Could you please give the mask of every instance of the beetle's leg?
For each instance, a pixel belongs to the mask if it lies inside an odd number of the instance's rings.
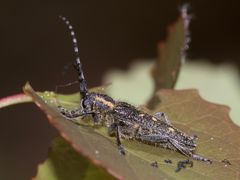
[[[117,127],[116,123],[112,123],[108,128],[108,135],[110,136],[114,136],[116,133],[116,125]]]
[[[121,142],[121,134],[119,125],[116,123],[112,123],[108,128],[108,134],[112,136],[113,135],[117,136],[116,137],[116,140],[118,148],[119,151],[121,155],[125,155],[126,154],[123,146]]]
[[[82,109],[79,109],[69,110],[61,106],[58,106],[58,108],[61,114],[68,118],[69,119],[73,119],[79,117],[83,117],[89,114],[93,114],[89,112],[82,111]]]
[[[156,112],[158,113],[154,114],[154,118],[155,117],[162,122],[167,123],[165,124],[171,125],[171,123],[168,119],[165,113],[163,112]]]
[[[116,125],[116,129],[115,127],[116,131],[116,136],[117,144],[119,151],[121,155],[125,155],[126,154],[123,146],[121,142],[121,134],[120,130],[119,125]]]
[[[191,149],[188,148],[180,145],[176,140],[168,138],[170,137],[166,135],[166,136],[155,134],[151,134],[153,135],[141,135],[140,134],[139,139],[146,142],[155,143],[163,143],[165,145],[164,147],[174,150],[177,150],[186,156],[191,157],[192,157],[192,154]]]
[[[100,114],[98,113],[93,113],[92,115],[94,122],[94,124],[98,125],[101,124],[102,120],[102,118]]]
[[[202,161],[207,163],[212,164],[212,160],[205,158],[197,154],[192,154],[192,158],[196,160]]]
[[[192,157],[192,152],[186,147],[180,145],[179,142],[173,139],[168,139],[169,142],[180,152],[186,156],[191,157]]]
[[[183,154],[196,160],[205,162],[210,164],[213,162],[209,159],[208,159],[196,154],[194,154],[190,151],[189,150],[188,148],[185,148],[177,143],[178,142],[172,139],[170,140],[169,140],[172,145]]]
[[[131,126],[120,126],[121,137],[124,139],[128,139],[129,140],[134,139],[134,137],[135,137],[138,130],[138,129],[135,128]]]

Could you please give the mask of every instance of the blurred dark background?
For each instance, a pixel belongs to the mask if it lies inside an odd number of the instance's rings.
[[[81,56],[89,86],[100,85],[102,76],[105,71],[112,68],[127,68],[129,63],[135,58],[152,58],[156,56],[156,44],[166,36],[166,27],[175,21],[178,15],[178,7],[183,1],[174,0],[170,1],[135,1],[82,1],[32,1],[2,0],[0,8],[0,59],[1,63],[0,78],[1,86],[0,97],[2,97],[21,92],[21,87],[29,80],[34,88],[39,91],[48,90],[54,90],[56,85],[76,80],[72,67],[67,71],[66,76],[62,76],[64,66],[72,62],[74,58],[69,32],[63,22],[58,19],[58,15],[63,15],[69,18],[75,29],[80,45]],[[6,108],[0,110],[1,123],[0,128],[0,179],[29,179],[36,174],[37,165],[46,159],[48,148],[52,138],[59,133],[49,125],[45,116],[34,104],[24,104]],[[220,63],[224,61],[232,62],[239,67],[240,30],[239,21],[240,17],[239,10],[240,2],[236,0],[224,1],[217,1],[197,0],[191,2],[192,8],[195,18],[191,25],[192,41],[189,56],[193,58],[208,58],[214,63]]]

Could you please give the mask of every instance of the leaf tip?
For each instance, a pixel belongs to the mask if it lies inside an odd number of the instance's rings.
[[[29,82],[25,82],[27,83],[23,86],[23,89],[24,93],[25,93],[30,90],[32,90],[32,88]]]

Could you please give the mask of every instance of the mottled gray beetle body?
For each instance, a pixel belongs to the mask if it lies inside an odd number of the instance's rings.
[[[156,113],[155,115],[151,115],[142,111],[127,103],[113,100],[112,98],[104,94],[94,93],[88,91],[87,84],[83,74],[82,67],[80,60],[78,49],[77,42],[73,28],[65,17],[59,17],[69,26],[67,27],[71,30],[71,34],[73,39],[74,50],[76,54],[76,58],[75,69],[77,70],[79,83],[80,87],[80,93],[82,97],[81,103],[81,107],[75,110],[68,110],[60,106],[59,109],[62,114],[69,119],[73,119],[79,117],[84,117],[89,115],[93,117],[95,124],[99,124],[104,125],[108,128],[109,135],[113,135],[116,136],[117,143],[119,150],[121,154],[125,154],[125,151],[122,145],[121,140],[122,138],[140,141],[144,143],[156,146],[173,150],[178,151],[186,156],[190,157],[194,159],[199,160],[210,163],[212,161],[199,155],[195,154],[196,144],[196,136],[189,136],[179,130],[173,126],[167,118],[165,114],[161,112]]]

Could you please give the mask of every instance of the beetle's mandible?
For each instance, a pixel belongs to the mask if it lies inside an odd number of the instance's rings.
[[[196,136],[190,136],[174,127],[163,112],[159,112],[154,115],[148,114],[125,102],[116,101],[107,95],[88,91],[86,80],[84,77],[77,44],[77,40],[71,24],[65,17],[61,16],[60,17],[69,28],[73,43],[76,56],[75,68],[78,74],[78,78],[80,89],[80,93],[82,98],[80,108],[73,110],[69,110],[61,106],[59,108],[60,113],[69,119],[72,119],[80,117],[82,118],[89,115],[93,118],[95,124],[104,124],[108,129],[109,135],[115,135],[118,148],[121,154],[125,154],[124,148],[121,142],[121,139],[129,139],[138,141],[158,147],[166,148],[172,150],[177,151],[188,157],[205,162],[211,163],[212,161],[197,154],[195,152],[197,146],[196,141],[197,140]]]

